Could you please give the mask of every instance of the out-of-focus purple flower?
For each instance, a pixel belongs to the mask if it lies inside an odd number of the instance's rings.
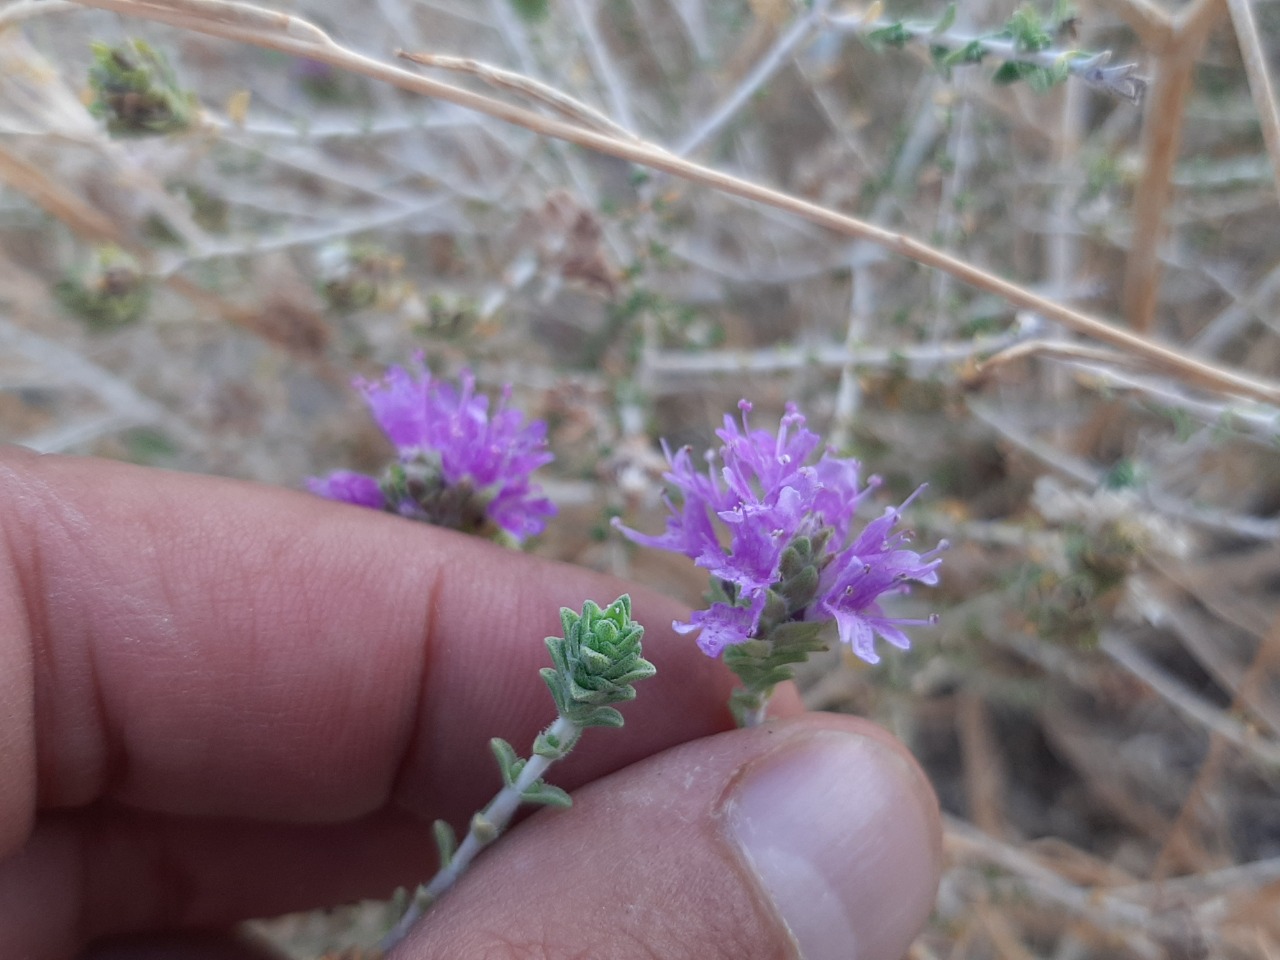
[[[372,477],[350,471],[337,471],[324,478],[308,478],[307,487],[311,492],[327,498],[381,510],[385,508],[386,502],[377,480]]]
[[[418,356],[414,372],[392,366],[380,381],[355,381],[380,427],[397,448],[399,458],[379,479],[343,470],[308,482],[309,490],[327,497],[473,533],[487,534],[501,528],[518,541],[542,532],[555,507],[530,480],[533,471],[554,459],[546,447],[546,427],[542,421],[525,422],[524,415],[508,406],[511,391],[508,385],[491,411],[489,396],[476,393],[474,375],[463,370],[458,386],[430,375]]]
[[[664,476],[677,495],[666,499],[671,516],[662,535],[646,535],[614,522],[633,542],[686,554],[713,576],[713,603],[674,628],[683,633],[699,631],[698,644],[710,657],[751,639],[770,639],[783,624],[834,622],[840,639],[865,661],[876,664],[875,636],[903,649],[910,644],[901,627],[935,622],[886,616],[879,603],[881,597],[907,591],[911,582],[934,585],[944,543],[924,555],[908,549],[909,533],[894,530],[909,500],[860,528],[854,522],[855,507],[880,481],[873,477],[860,487],[858,463],[825,450],[809,464],[820,442],[794,405],[789,405],[776,434],[749,428],[750,403],[741,401],[741,426],[729,415],[717,433],[723,446],[707,455],[707,470],[696,468],[689,447],[673,452],[663,444],[670,468]]]

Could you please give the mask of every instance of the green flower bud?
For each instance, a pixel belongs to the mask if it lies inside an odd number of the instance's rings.
[[[94,62],[89,71],[89,85],[94,95],[90,110],[95,116],[105,119],[109,133],[119,136],[152,136],[184,131],[193,125],[199,109],[194,94],[180,88],[172,68],[163,54],[141,40],[130,40],[114,47],[99,42],[92,45]]]

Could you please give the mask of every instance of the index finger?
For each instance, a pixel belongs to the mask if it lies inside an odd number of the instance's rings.
[[[0,732],[0,854],[20,844],[38,807],[73,807],[107,798],[140,809],[170,814],[308,822],[346,821],[394,803],[454,819],[480,805],[495,779],[486,741],[497,734],[523,748],[555,712],[536,670],[548,660],[542,638],[559,630],[558,607],[609,602],[629,587],[609,577],[503,550],[460,535],[281,489],[86,459],[42,457],[10,448],[0,456],[0,526],[8,562],[0,562]],[[557,770],[557,783],[570,788],[672,744],[726,728],[728,673],[669,630],[681,608],[645,591],[633,590],[635,617],[646,626],[645,652],[661,672],[626,710],[627,730],[608,733],[608,748],[582,750]]]

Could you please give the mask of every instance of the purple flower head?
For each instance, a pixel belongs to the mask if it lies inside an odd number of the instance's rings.
[[[418,355],[413,373],[393,365],[380,381],[355,381],[379,426],[397,448],[398,459],[379,479],[345,471],[308,481],[309,488],[320,495],[472,533],[489,534],[501,528],[518,541],[540,533],[556,508],[529,479],[533,471],[554,459],[546,449],[546,425],[540,421],[526,423],[522,414],[508,406],[512,389],[506,386],[492,411],[488,396],[476,393],[474,375],[464,369],[458,386],[430,375]]]
[[[878,603],[883,596],[906,592],[909,583],[935,584],[943,543],[924,555],[908,549],[909,533],[894,530],[908,501],[860,528],[853,522],[857,505],[880,481],[873,477],[860,487],[858,463],[826,449],[811,463],[820,441],[793,404],[788,406],[776,434],[749,427],[750,403],[741,401],[741,425],[728,415],[717,434],[723,445],[708,454],[706,471],[698,469],[688,448],[673,452],[663,444],[670,468],[664,477],[676,495],[665,499],[670,513],[664,533],[651,536],[614,523],[628,538],[640,544],[686,554],[713,576],[712,604],[675,627],[681,633],[699,631],[699,645],[710,657],[752,639],[770,639],[782,625],[834,623],[841,640],[871,664],[879,661],[873,642],[877,635],[897,647],[910,645],[902,626],[934,622],[888,617]]]

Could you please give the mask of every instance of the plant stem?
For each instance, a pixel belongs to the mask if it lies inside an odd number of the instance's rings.
[[[740,726],[746,728],[757,726],[764,722],[766,716],[768,703],[771,697],[771,693],[760,693],[755,696],[755,701],[743,709]]]
[[[472,817],[468,833],[449,862],[441,867],[429,883],[419,888],[405,914],[381,943],[382,950],[388,950],[400,941],[423,914],[466,871],[474,857],[500,836],[522,802],[524,792],[540,780],[552,763],[566,754],[579,737],[581,728],[560,715],[543,734],[557,739],[567,747],[560,757],[555,758],[534,754],[528,759],[514,783],[498,792],[486,807]]]
[[[739,728],[746,728],[760,725],[766,719],[767,707],[774,689],[773,685],[762,688],[754,686],[744,680],[744,685],[733,690],[729,702],[730,709]]]

